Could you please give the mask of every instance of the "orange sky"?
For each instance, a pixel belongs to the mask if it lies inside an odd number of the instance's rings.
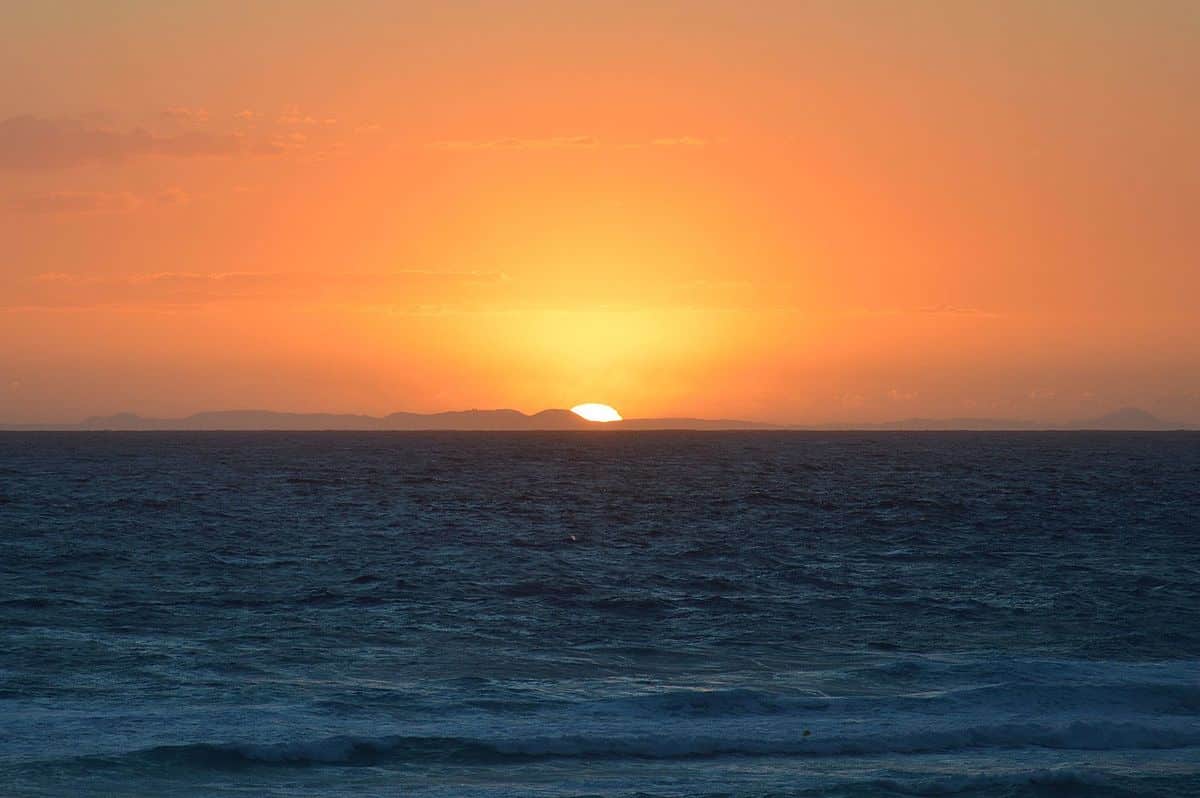
[[[435,3],[206,0],[47,0],[6,7],[0,74],[0,422],[68,421],[122,410],[163,417],[219,408],[382,413],[484,407],[546,408],[607,401],[627,416],[686,415],[816,423],[959,415],[1068,421],[1132,403],[1179,422],[1200,423],[1200,103],[1200,5],[1192,0],[962,3],[924,2],[441,0]]]

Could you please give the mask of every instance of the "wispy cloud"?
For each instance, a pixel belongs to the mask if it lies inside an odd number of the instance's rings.
[[[173,135],[157,135],[141,128],[128,131],[98,127],[77,119],[44,119],[32,116],[17,116],[0,121],[0,169],[49,169],[69,167],[98,162],[120,162],[131,158],[152,155],[182,158],[205,156],[233,155],[247,150],[247,140],[241,135],[191,131]]]
[[[204,108],[181,106],[172,106],[163,110],[160,115],[165,119],[173,121],[191,123],[204,123],[208,121],[210,117],[209,112]]]
[[[1000,315],[994,312],[970,306],[942,305],[921,307],[918,312],[926,314],[943,315],[972,316],[984,318],[994,318]]]
[[[431,143],[431,148],[454,151],[497,151],[595,149],[606,147],[617,149],[676,148],[698,150],[709,146],[713,141],[709,139],[693,136],[666,137],[630,142],[613,141],[605,142],[594,136],[580,135],[576,136],[542,137],[510,137],[486,139],[445,140]]]
[[[103,307],[149,310],[243,302],[314,307],[330,307],[394,313],[509,312],[544,310],[576,311],[581,308],[621,311],[663,309],[702,313],[796,314],[815,320],[851,323],[864,317],[895,318],[925,316],[927,311],[915,308],[868,311],[848,308],[814,308],[792,301],[775,287],[741,280],[671,280],[654,289],[599,282],[582,286],[550,280],[513,277],[499,271],[451,271],[404,269],[380,272],[262,271],[189,272],[173,271],[96,276],[50,272],[22,280],[0,280],[0,308],[59,309]],[[978,317],[996,316],[979,312]]]
[[[657,147],[679,147],[695,149],[706,147],[711,142],[702,138],[690,136],[682,136],[678,137],[672,137],[660,138],[652,140],[651,145]]]
[[[5,204],[10,213],[40,215],[114,213],[126,213],[150,206],[180,206],[190,201],[190,194],[178,187],[170,187],[154,194],[142,195],[129,192],[59,191],[36,193],[12,198]]]
[[[571,136],[569,137],[523,138],[505,138],[478,140],[455,140],[436,142],[431,146],[438,149],[460,151],[493,150],[542,150],[565,149],[590,149],[599,146],[599,141],[593,136]]]
[[[296,107],[290,107],[277,117],[277,123],[287,127],[310,126],[331,126],[336,125],[338,120],[332,117],[320,117],[305,113]]]
[[[56,214],[121,213],[134,210],[142,205],[142,198],[129,192],[108,193],[104,192],[58,191],[34,194],[13,199],[8,204],[9,210],[16,213],[31,214]]]
[[[163,205],[174,206],[187,204],[191,199],[191,195],[183,189],[178,187],[170,187],[158,193],[155,197],[156,202]]]
[[[396,304],[424,304],[455,300],[465,289],[485,290],[509,279],[500,272],[449,272],[418,270],[399,270],[390,272],[346,273],[231,271],[227,272],[161,272],[98,276],[52,272],[14,283],[1,293],[0,306],[10,308],[48,308],[186,306],[241,301],[336,304],[341,303],[375,303],[383,299]]]

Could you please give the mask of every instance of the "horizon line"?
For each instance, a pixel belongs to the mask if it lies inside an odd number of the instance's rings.
[[[1138,407],[1124,406],[1093,418],[1056,421],[994,417],[941,417],[919,416],[877,421],[774,422],[734,418],[710,418],[682,415],[630,417],[608,422],[587,421],[567,408],[547,408],[531,413],[507,407],[445,410],[431,412],[397,411],[381,415],[319,411],[283,411],[255,408],[204,410],[177,417],[143,416],[128,410],[106,415],[93,415],[76,422],[0,422],[0,431],[441,431],[537,431],[621,429],[629,431],[656,429],[815,431],[1050,431],[1062,430],[1165,431],[1197,429],[1197,424],[1164,420]],[[382,427],[318,426],[323,421],[335,422],[339,419],[368,425],[407,422],[418,426]],[[231,426],[197,426],[216,417],[231,417],[244,416]],[[483,423],[498,416],[515,422],[520,426],[488,425]],[[530,426],[523,422],[536,423],[550,415],[558,422],[548,427]],[[455,426],[453,422],[473,415],[480,417],[474,424]],[[309,423],[295,427],[279,426],[291,419],[307,419]],[[254,427],[255,417],[264,422],[274,416],[279,423]],[[449,416],[446,424],[420,426],[421,421],[433,422]]]

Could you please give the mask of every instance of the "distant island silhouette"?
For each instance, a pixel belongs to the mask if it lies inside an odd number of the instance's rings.
[[[878,431],[1042,431],[1059,430],[1166,431],[1192,428],[1186,425],[1165,421],[1139,408],[1126,407],[1098,417],[1061,424],[987,418],[915,418],[879,423],[839,423],[815,425],[781,425],[734,419],[707,419],[683,417],[631,418],[613,422],[589,422],[567,409],[548,409],[530,415],[511,409],[449,411],[429,414],[399,412],[380,417],[356,414],[294,413],[259,410],[231,410],[203,412],[179,418],[149,418],[130,413],[91,417],[77,424],[40,424],[0,425],[2,431],[454,431],[655,430],[801,430],[824,431],[847,430]]]
[[[1029,420],[966,417],[946,418],[911,418],[888,422],[850,425],[822,425],[820,429],[842,429],[920,431],[957,430],[972,431],[1033,431],[1080,430],[1135,431],[1168,431],[1194,428],[1190,425],[1163,420],[1140,408],[1124,407],[1101,416],[1062,423],[1041,422]]]

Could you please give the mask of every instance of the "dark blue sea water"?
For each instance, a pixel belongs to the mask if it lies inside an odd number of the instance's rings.
[[[543,796],[1200,795],[1200,434],[745,433],[363,434],[350,433],[0,434],[0,794],[7,796]]]

